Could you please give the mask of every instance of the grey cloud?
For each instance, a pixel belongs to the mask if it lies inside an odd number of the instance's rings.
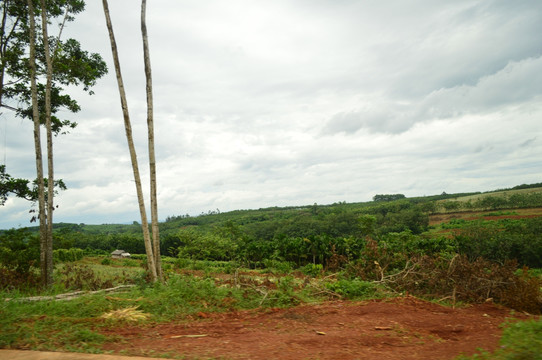
[[[322,131],[322,135],[332,135],[342,133],[349,135],[354,134],[360,130],[365,130],[371,133],[388,133],[395,134],[407,131],[411,124],[405,120],[401,113],[397,112],[354,110],[349,112],[342,112],[335,115],[328,121]]]
[[[524,148],[529,147],[537,140],[537,137],[533,137],[523,142],[519,145],[520,148]]]
[[[414,124],[441,119],[451,119],[470,114],[481,114],[494,112],[501,108],[511,105],[525,103],[542,95],[542,57],[537,57],[511,62],[493,74],[480,78],[474,85],[465,85],[435,90],[419,100],[408,105],[395,105],[391,99],[388,103],[382,100],[374,106],[366,108],[337,113],[329,119],[322,131],[323,135],[331,135],[339,133],[352,134],[362,129],[375,133],[389,133],[396,134],[409,130]]]
[[[182,1],[159,0],[147,10],[153,68],[160,205],[160,214],[198,214],[213,209],[229,210],[269,206],[369,200],[375,193],[393,191],[415,195],[457,191],[486,190],[540,180],[540,133],[542,66],[540,41],[542,2],[497,0],[412,0],[406,6],[403,0],[369,1],[345,0],[234,0]],[[93,97],[78,94],[83,110],[73,118],[81,124],[69,136],[58,138],[55,147],[57,173],[69,184],[70,190],[62,194],[58,220],[71,219],[78,222],[137,221],[137,208],[115,79],[113,70],[106,79],[100,80]],[[145,86],[139,29],[139,10],[128,0],[116,0],[110,4],[121,57],[143,177],[146,178]],[[99,52],[110,65],[111,55],[100,2],[87,1],[87,11],[66,29],[66,35],[79,39],[87,50]],[[15,175],[33,177],[32,131],[8,132],[7,160]],[[0,219],[27,219],[20,206],[8,204],[0,210]]]
[[[423,101],[420,108],[420,115],[431,118],[444,118],[458,116],[467,113],[476,113],[490,111],[499,107],[528,101],[542,94],[542,57],[526,59],[518,62],[511,62],[502,69],[494,74],[481,78],[474,86],[462,86],[438,90],[428,95]]]

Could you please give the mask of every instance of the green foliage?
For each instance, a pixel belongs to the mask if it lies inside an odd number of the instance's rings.
[[[455,360],[467,360],[471,359],[488,360],[538,360],[542,359],[542,319],[526,321],[507,323],[503,330],[503,334],[499,342],[500,346],[495,352],[491,353],[484,351],[481,354],[477,354],[469,357],[465,356],[459,356]]]
[[[277,274],[288,274],[292,272],[294,268],[294,266],[291,262],[275,260],[271,259],[264,259],[263,264],[264,268],[268,271]]]
[[[122,266],[125,267],[138,267],[141,265],[140,262],[135,259],[122,259]],[[146,261],[146,258],[145,259]]]
[[[298,305],[301,301],[301,297],[296,294],[295,289],[295,279],[291,276],[280,277],[277,286],[277,291],[273,291],[267,303],[268,306],[272,306],[285,307]]]
[[[84,251],[81,249],[76,248],[72,248],[70,249],[58,249],[53,251],[53,258],[55,263],[72,262],[82,259],[84,255]]]
[[[378,194],[373,197],[373,201],[376,202],[387,202],[403,199],[407,198],[402,194]]]
[[[147,301],[141,303],[140,309],[145,312],[151,313],[155,321],[165,321],[175,319],[199,312],[222,311],[229,309],[233,306],[236,308],[252,308],[258,306],[261,295],[248,289],[247,290],[217,286],[214,279],[210,278],[197,278],[193,276],[181,276],[177,275],[169,278],[165,284],[156,283],[152,286],[139,290],[134,290],[131,296],[136,297],[143,296]]]
[[[54,51],[53,81],[51,91],[51,106],[53,130],[56,134],[62,132],[64,127],[73,128],[76,124],[67,120],[62,120],[53,115],[64,109],[74,113],[80,110],[78,103],[63,91],[65,86],[79,86],[86,92],[93,93],[89,89],[95,85],[97,80],[107,73],[107,67],[100,55],[82,50],[79,42],[74,39],[63,40],[51,35],[49,39]],[[28,11],[26,3],[19,1],[11,1],[9,6],[2,6],[2,17],[9,23],[13,24],[9,31],[1,34],[3,47],[1,66],[2,80],[0,96],[0,103],[4,104],[7,97],[17,103],[16,115],[20,117],[32,119],[32,113],[30,83],[30,73],[28,69],[28,50],[29,46]],[[56,1],[47,3],[47,11],[51,23],[61,23],[64,13],[69,14],[67,21],[74,21],[73,15],[81,12],[84,8],[84,1]],[[43,79],[46,69],[43,40],[41,36],[36,36],[36,63],[38,79]],[[45,87],[43,83],[37,83],[39,114],[45,114]],[[36,21],[39,33],[40,21]],[[41,15],[36,13],[37,18]]]
[[[39,239],[35,236],[31,235],[26,229],[22,228],[23,229],[14,229],[6,231],[0,235],[0,264],[5,268],[21,273],[28,273],[33,266],[38,266],[39,262]]]
[[[314,264],[310,263],[301,268],[301,272],[306,275],[310,276],[315,277],[323,273],[323,268],[322,264]]]
[[[11,289],[32,286],[36,286],[39,281],[37,274],[35,270],[39,265],[39,237],[32,235],[25,229],[11,229],[0,234],[0,289]]]
[[[358,278],[350,279],[341,279],[333,283],[326,284],[326,287],[330,290],[348,299],[352,299],[367,298],[374,296],[376,289],[376,285],[372,282],[362,280]]]
[[[0,165],[0,206],[3,206],[9,195],[9,194],[13,194],[18,197],[26,199],[31,199],[31,191],[29,185],[29,180],[24,179],[14,178],[10,175],[6,173],[6,165]]]
[[[181,245],[178,250],[178,256],[181,258],[188,258],[202,260],[221,260],[223,261],[235,259],[237,254],[237,245],[232,239],[221,237],[216,234],[202,234],[192,230],[181,230],[178,236],[181,242]]]
[[[542,217],[522,220],[512,220],[506,219],[491,223],[485,222],[455,223],[461,225],[462,231],[454,237],[457,242],[459,252],[467,255],[471,260],[480,257],[502,263],[507,260],[512,259],[516,259],[520,265],[524,265],[534,268],[542,268],[542,237],[539,236],[542,232]]]

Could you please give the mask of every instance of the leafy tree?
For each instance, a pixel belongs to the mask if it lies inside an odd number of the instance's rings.
[[[34,15],[39,18],[45,15],[47,23],[57,22],[61,23],[58,35],[47,35],[48,42],[43,41],[43,37],[35,37],[36,61],[36,76],[42,80],[47,73],[46,46],[50,44],[50,59],[52,63],[52,77],[50,87],[51,124],[53,133],[58,134],[77,125],[74,121],[58,118],[55,114],[64,109],[74,113],[80,111],[80,107],[76,100],[63,91],[65,86],[75,85],[92,94],[91,88],[96,84],[97,80],[107,73],[107,66],[99,54],[84,51],[78,41],[70,38],[65,41],[61,39],[62,31],[66,23],[75,20],[74,16],[84,11],[85,2],[81,0],[50,0],[45,3],[46,12],[41,12],[41,5],[38,6]],[[31,81],[31,71],[29,67],[30,45],[30,23],[28,2],[17,0],[0,0],[0,8],[2,19],[0,26],[0,106],[13,110],[19,117],[33,119]],[[38,104],[41,124],[45,124],[46,112],[46,84],[37,80]],[[39,32],[44,28],[43,23],[35,22],[35,32]],[[33,9],[38,2],[34,0],[32,4]]]
[[[0,206],[4,205],[10,193],[18,197],[35,203],[38,199],[38,179],[34,180],[31,185],[29,179],[13,178],[10,174],[6,173],[6,169],[5,165],[0,165]],[[54,180],[54,194],[56,195],[59,190],[66,190],[66,186],[62,179]],[[46,177],[44,180],[46,188],[48,186],[48,180]]]
[[[91,93],[90,89],[107,70],[106,65],[98,54],[90,54],[82,50],[79,43],[72,38],[62,42],[61,35],[66,22],[74,20],[74,15],[84,10],[85,1],[79,0],[22,1],[12,0],[1,0],[0,7],[2,14],[2,21],[0,25],[0,106],[13,110],[17,116],[34,120],[34,142],[36,155],[37,189],[38,213],[40,225],[41,270],[43,284],[52,285],[53,248],[52,231],[55,185],[53,159],[53,135],[61,132],[64,127],[73,128],[76,124],[68,120],[61,120],[54,115],[63,108],[76,113],[80,108],[76,101],[63,92],[63,86],[82,85],[83,89]],[[46,127],[47,143],[48,182],[44,178],[40,128],[44,123]],[[60,20],[59,32],[57,36],[49,36],[48,27],[51,22]],[[17,188],[14,194],[27,199],[28,191],[22,192],[22,188]],[[14,102],[16,106],[8,105],[5,100]],[[36,35],[41,31],[41,36]]]
[[[29,181],[25,179],[14,178],[10,175],[6,173],[5,165],[0,165],[0,205],[4,205],[7,199],[9,194],[12,193],[21,198],[30,199],[31,195],[31,191],[29,188]]]
[[[373,197],[373,201],[376,202],[386,202],[398,200],[406,198],[405,195],[401,194],[378,194]]]

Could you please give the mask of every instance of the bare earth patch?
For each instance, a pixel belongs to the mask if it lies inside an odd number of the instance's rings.
[[[304,305],[288,309],[268,309],[215,314],[200,313],[189,321],[141,327],[135,326],[121,327],[102,331],[108,335],[116,335],[124,340],[105,345],[104,349],[134,355],[157,355],[182,356],[186,359],[216,358],[223,359],[396,359],[451,359],[460,354],[474,354],[479,348],[493,350],[497,347],[501,333],[500,324],[512,317],[509,309],[492,304],[473,305],[463,308],[454,309],[421,300],[411,296],[399,298],[361,302],[337,301],[316,305]],[[512,318],[523,320],[530,316],[516,313]]]

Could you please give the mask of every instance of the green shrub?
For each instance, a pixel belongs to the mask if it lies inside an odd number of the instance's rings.
[[[315,277],[322,273],[323,271],[323,265],[321,264],[314,264],[310,263],[301,268],[301,272],[309,276]]]
[[[129,259],[127,258],[122,260],[122,266],[127,267],[139,267],[140,265],[140,264],[137,260],[133,259]]]
[[[27,229],[22,229],[14,229],[3,232],[0,236],[0,289],[10,289],[37,286],[39,283],[39,277],[35,269],[39,267],[39,237],[31,235]]]
[[[73,262],[74,261],[81,260],[84,256],[84,250],[77,248],[72,248],[70,249],[58,249],[53,251],[53,258],[55,263]]]
[[[348,299],[361,298],[365,298],[375,294],[376,286],[374,283],[366,281],[361,280],[357,278],[352,280],[341,279],[336,282],[326,284],[326,287],[330,290]]]
[[[294,268],[294,264],[290,262],[274,260],[272,259],[265,259],[263,262],[264,267],[273,272],[281,274],[288,274],[292,272]]]
[[[500,342],[500,347],[493,353],[484,351],[480,354],[474,355],[470,357],[460,356],[456,359],[461,360],[477,359],[482,360],[538,360],[542,359],[542,320],[532,320],[507,324],[504,329]]]
[[[12,229],[6,231],[0,235],[0,262],[4,268],[21,273],[28,273],[32,267],[36,267],[39,266],[39,239],[37,236],[31,235],[25,227],[21,229]]]

